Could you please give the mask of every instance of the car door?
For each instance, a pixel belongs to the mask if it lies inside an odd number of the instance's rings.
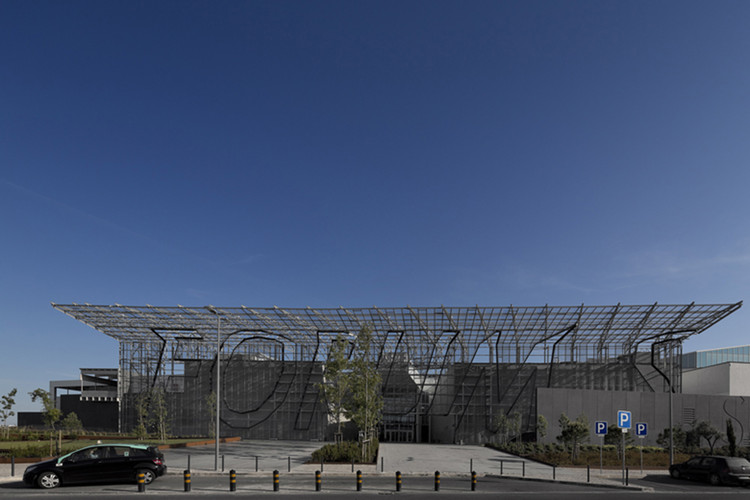
[[[697,479],[700,475],[700,464],[702,460],[702,457],[693,457],[686,462],[681,472],[684,477],[692,479]]]
[[[110,446],[102,447],[101,462],[98,467],[98,472],[95,481],[107,482],[120,481],[126,479],[126,473],[127,465],[126,460],[123,455],[119,450],[120,447]]]
[[[704,481],[708,481],[710,475],[716,464],[716,459],[712,457],[704,457],[696,469],[696,479]]]
[[[110,446],[109,458],[107,460],[107,472],[111,480],[124,481],[132,480],[134,476],[134,467],[132,453],[132,448],[125,446]]]
[[[97,476],[101,471],[101,452],[98,447],[92,447],[77,451],[69,456],[62,463],[63,479],[64,483],[82,483],[96,481]]]

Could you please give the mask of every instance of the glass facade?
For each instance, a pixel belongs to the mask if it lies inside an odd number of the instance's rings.
[[[727,362],[735,362],[750,363],[750,345],[741,346],[691,352],[683,355],[682,360],[682,365],[683,369],[690,369],[701,368]]]

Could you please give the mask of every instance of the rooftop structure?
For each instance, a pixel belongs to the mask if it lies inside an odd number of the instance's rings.
[[[690,352],[682,355],[682,365],[683,369],[691,369],[702,368],[728,362],[743,363],[750,363],[750,345],[720,348]]]

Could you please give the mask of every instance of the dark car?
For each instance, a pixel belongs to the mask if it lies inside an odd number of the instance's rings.
[[[713,485],[728,484],[742,484],[746,486],[750,483],[750,462],[744,458],[719,456],[696,456],[683,463],[671,465],[669,469],[671,477],[707,481]]]
[[[73,484],[103,482],[121,482],[136,481],[139,473],[143,472],[145,484],[150,484],[155,478],[167,473],[163,454],[155,447],[143,445],[123,444],[97,444],[73,452],[58,458],[34,464],[27,468],[23,477],[24,483],[45,488],[54,488],[63,484]]]

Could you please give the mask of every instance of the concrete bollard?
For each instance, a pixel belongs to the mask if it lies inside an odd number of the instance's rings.
[[[477,480],[477,475],[476,471],[472,471],[471,474],[471,491],[475,491],[476,490]]]
[[[190,470],[184,470],[183,474],[184,482],[184,491],[186,492],[190,492],[191,490],[191,474]]]
[[[278,490],[279,492],[279,471],[274,469],[273,474],[273,491],[277,492]]]
[[[435,471],[434,476],[434,491],[439,491],[440,489],[440,473],[439,471]]]
[[[315,491],[321,491],[322,483],[321,473],[319,470],[315,472]]]
[[[137,492],[145,492],[146,490],[145,479],[145,475],[143,472],[139,472],[137,478],[138,488]]]
[[[230,485],[230,491],[232,492],[236,491],[236,471],[233,469],[229,471]]]
[[[362,474],[361,470],[358,470],[356,474],[356,482],[357,480],[356,487],[356,491],[361,491],[362,489]]]
[[[396,491],[399,492],[401,491],[402,479],[401,473],[400,471],[396,471]]]

